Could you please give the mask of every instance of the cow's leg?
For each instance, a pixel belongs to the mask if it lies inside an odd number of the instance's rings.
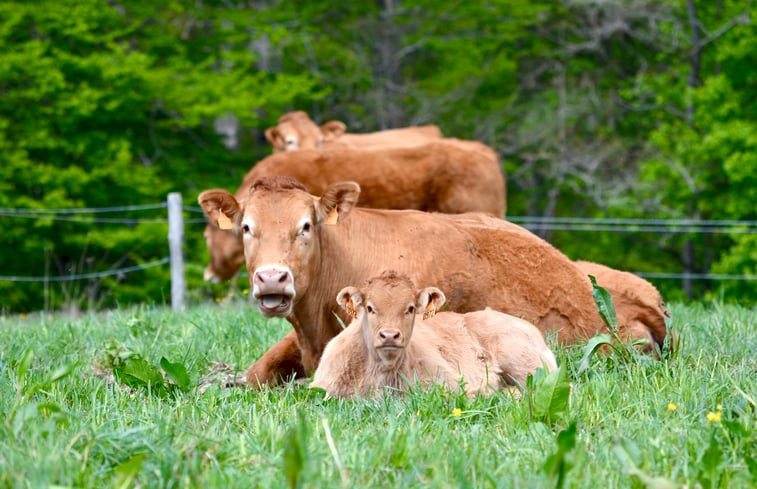
[[[246,375],[247,382],[251,387],[258,388],[264,385],[273,386],[291,378],[293,374],[297,377],[305,377],[305,371],[302,364],[300,348],[295,331],[291,331],[283,338],[266,352],[261,358],[248,368]]]

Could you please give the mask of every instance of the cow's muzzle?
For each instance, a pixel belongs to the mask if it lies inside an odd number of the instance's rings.
[[[252,294],[255,299],[259,302],[258,306],[260,311],[264,316],[271,317],[277,316],[279,317],[286,316],[291,312],[293,301],[295,296],[294,281],[291,271],[288,267],[272,266],[263,268],[259,268],[254,272],[252,280],[253,289]]]
[[[212,269],[209,265],[204,271],[203,276],[203,277],[206,282],[213,283],[220,283],[220,279]]]

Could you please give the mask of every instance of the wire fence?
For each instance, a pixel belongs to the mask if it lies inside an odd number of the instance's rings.
[[[532,231],[558,231],[679,234],[757,234],[757,221],[747,220],[646,219],[640,218],[605,218],[508,216],[506,220],[519,224]],[[103,207],[43,209],[21,208],[0,208],[0,218],[46,220],[73,222],[88,224],[98,223],[127,225],[150,224],[169,224],[168,217],[98,217],[102,214],[128,213],[148,211],[165,210],[168,206],[166,202],[152,204]],[[32,276],[0,275],[0,281],[13,282],[62,282],[94,279],[131,273],[171,263],[170,256],[157,260],[132,266],[96,272],[55,276]],[[636,271],[632,273],[641,277],[654,279],[697,280],[757,280],[757,274],[733,274]],[[193,224],[206,224],[205,217],[182,218],[182,223]],[[181,210],[188,213],[200,214],[204,211],[200,207],[182,205]]]

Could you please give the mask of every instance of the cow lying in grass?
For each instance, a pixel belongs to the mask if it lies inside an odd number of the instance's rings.
[[[470,395],[508,388],[516,395],[520,395],[515,385],[525,386],[527,376],[543,366],[550,371],[556,369],[556,359],[537,328],[524,320],[490,309],[462,314],[450,312],[435,313],[447,300],[442,291],[432,286],[418,291],[408,276],[389,271],[371,279],[360,289],[351,286],[340,290],[336,301],[354,319],[348,327],[327,344],[310,386],[323,388],[328,396],[346,398],[379,393],[385,387],[404,391],[411,384],[442,384],[451,390],[462,389]]]
[[[369,133],[346,133],[346,126],[343,122],[334,120],[325,123],[319,126],[303,111],[295,111],[282,115],[278,120],[278,125],[267,129],[264,136],[272,145],[274,152],[291,151],[301,149],[314,149],[326,146],[344,146],[364,149],[386,147],[407,147],[414,146],[443,138],[439,128],[435,125],[419,126],[391,129]]]
[[[340,311],[334,297],[346,285],[360,283],[391,268],[407,275],[417,284],[436,284],[449,299],[448,310],[463,313],[490,308],[532,321],[543,333],[554,331],[561,343],[576,343],[606,330],[592,297],[592,286],[586,274],[556,248],[519,226],[488,215],[474,213],[458,215],[356,208],[360,188],[355,182],[339,182],[329,185],[319,198],[307,192],[300,182],[288,177],[267,177],[254,182],[242,203],[224,190],[206,190],[197,199],[211,222],[228,219],[242,232],[245,258],[253,297],[257,299],[259,312],[268,317],[285,317],[295,329],[275,345],[247,370],[247,379],[252,385],[275,384],[295,373],[299,377],[315,370],[327,342],[343,330],[334,314]],[[667,333],[664,322],[664,311],[657,302],[625,303],[622,317],[634,320],[633,324],[620,323],[620,337],[649,340],[646,350],[662,345]],[[351,320],[342,312],[341,320]]]

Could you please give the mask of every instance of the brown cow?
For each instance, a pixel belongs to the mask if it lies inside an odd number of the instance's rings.
[[[328,186],[320,198],[309,194],[298,181],[286,177],[269,177],[256,181],[242,205],[225,190],[208,190],[199,195],[198,201],[212,221],[228,215],[243,232],[245,258],[253,296],[262,315],[286,317],[296,332],[285,337],[248,370],[247,378],[251,384],[274,383],[293,372],[285,369],[297,364],[293,370],[299,375],[315,370],[326,343],[342,330],[334,315],[337,310],[336,293],[345,286],[362,282],[386,269],[394,269],[409,276],[416,283],[437,284],[449,300],[449,310],[464,313],[489,307],[528,320],[544,332],[554,330],[563,344],[587,338],[605,329],[593,302],[591,285],[585,274],[553,246],[521,227],[494,217],[475,213],[458,215],[355,208],[361,188],[355,182],[339,182]],[[652,322],[642,336],[661,344],[667,332]],[[621,323],[621,335],[638,332]],[[297,343],[301,354],[299,361],[296,357]]]
[[[313,149],[331,145],[340,145],[365,149],[387,147],[407,147],[414,146],[443,138],[439,128],[434,125],[406,127],[362,134],[356,134],[346,133],[346,125],[340,121],[329,121],[319,127],[304,111],[296,111],[285,114],[278,119],[278,125],[265,131],[265,136],[273,147],[274,152],[289,151],[300,149]]]
[[[479,211],[501,216],[505,213],[505,184],[501,165],[495,152],[479,142],[446,139],[413,148],[398,148],[375,150],[363,150],[344,148],[277,153],[263,159],[246,175],[237,195],[238,200],[242,200],[255,180],[263,176],[288,175],[298,179],[312,192],[319,194],[333,181],[348,180],[357,181],[361,185],[360,207],[392,209],[413,209],[451,213]],[[211,281],[229,280],[237,271],[243,260],[241,236],[209,224],[204,232],[212,262],[205,270],[205,279]]]
[[[434,313],[447,301],[442,291],[432,286],[419,291],[408,277],[393,271],[387,271],[369,280],[363,288],[346,287],[337,294],[337,303],[354,318],[351,324],[327,344],[310,386],[323,388],[328,396],[348,398],[358,395],[367,396],[381,392],[384,387],[403,391],[413,383],[426,384],[439,383],[454,391],[462,388],[469,396],[508,388],[517,398],[521,392],[513,386],[525,386],[527,376],[543,366],[548,372],[557,368],[555,357],[537,327],[522,319],[490,309],[462,314],[451,312]]]

